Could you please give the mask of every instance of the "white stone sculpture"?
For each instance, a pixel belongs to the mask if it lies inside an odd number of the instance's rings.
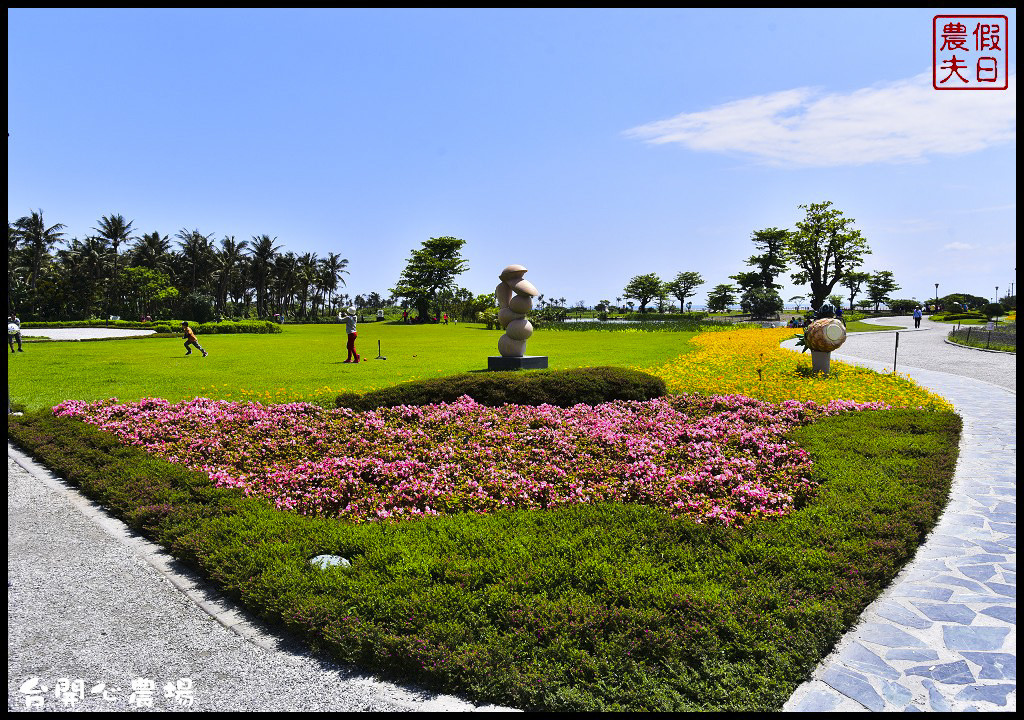
[[[526,342],[533,333],[533,327],[525,315],[532,309],[533,303],[532,298],[538,295],[536,288],[528,281],[523,278],[528,269],[521,265],[510,265],[503,270],[499,277],[501,281],[495,289],[495,295],[499,304],[498,321],[506,333],[498,341],[498,349],[501,357],[524,357]]]

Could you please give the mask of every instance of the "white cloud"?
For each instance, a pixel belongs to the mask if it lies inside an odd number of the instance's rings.
[[[954,155],[973,152],[1015,140],[1015,75],[1011,75],[1007,91],[942,91],[933,89],[931,71],[908,79],[845,93],[826,93],[810,88],[799,88],[734,101],[705,110],[680,115],[627,130],[624,134],[654,144],[679,143],[693,150],[749,154],[771,165],[811,167],[915,162],[936,154]]]
[[[943,248],[945,250],[953,250],[957,251],[964,250],[973,250],[974,246],[970,244],[961,242],[952,242],[944,245]]]

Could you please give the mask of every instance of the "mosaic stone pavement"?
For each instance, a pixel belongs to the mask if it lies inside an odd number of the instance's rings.
[[[914,559],[879,598],[869,606],[858,623],[817,668],[811,680],[801,685],[784,707],[785,711],[1015,711],[1016,692],[1016,540],[1015,393],[990,383],[941,372],[902,367],[898,371],[951,400],[965,423],[950,502],[936,527]],[[884,364],[836,354],[833,358],[882,370]]]

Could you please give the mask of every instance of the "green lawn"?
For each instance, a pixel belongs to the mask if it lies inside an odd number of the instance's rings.
[[[11,399],[31,409],[54,405],[66,399],[94,400],[115,397],[125,401],[157,396],[173,401],[200,396],[222,399],[275,401],[305,400],[329,404],[340,391],[363,392],[404,382],[486,369],[488,355],[498,355],[497,342],[502,333],[477,324],[419,325],[361,323],[357,347],[365,361],[358,365],[344,364],[346,339],[342,325],[287,325],[281,334],[232,334],[199,336],[199,341],[210,354],[206,359],[196,351],[186,358],[181,338],[146,338],[74,342],[47,342],[26,344],[25,352],[9,358],[8,373]],[[693,348],[688,342],[696,333],[566,332],[538,329],[528,343],[527,354],[548,356],[550,369],[609,365],[643,367],[663,363]],[[378,339],[385,360],[376,360]]]
[[[863,332],[874,332],[888,330],[899,330],[906,329],[906,326],[885,325],[875,324],[858,321],[848,321],[846,324],[846,329],[848,333]]]

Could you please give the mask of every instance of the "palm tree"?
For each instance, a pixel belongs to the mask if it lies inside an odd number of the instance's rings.
[[[159,232],[153,232],[136,239],[130,251],[130,262],[133,267],[142,267],[165,273],[169,276],[172,274],[173,267],[170,242],[168,236],[161,236]]]
[[[225,236],[221,242],[221,250],[214,252],[217,266],[217,297],[218,311],[223,314],[225,310],[229,288],[239,273],[245,258],[244,253],[248,246],[248,241],[237,242],[233,236]]]
[[[200,283],[200,278],[206,275],[212,264],[214,253],[212,234],[204,235],[196,229],[190,231],[183,229],[175,235],[180,241],[181,256],[186,268],[183,279],[189,283],[189,293],[195,293]],[[208,284],[208,280],[204,280],[203,285]]]
[[[309,301],[310,290],[315,288],[317,281],[317,273],[318,259],[316,253],[305,253],[297,259],[296,266],[296,276],[297,286],[301,299],[301,307],[303,319],[307,317]],[[315,289],[314,291],[314,306],[315,304]]]
[[[331,252],[321,262],[324,285],[330,294],[329,305],[333,306],[333,293],[338,287],[339,281],[344,287],[345,281],[342,277],[343,274],[348,274],[347,267],[349,260],[341,258],[339,254]]]
[[[275,302],[282,316],[290,312],[294,315],[293,304],[293,298],[296,293],[297,271],[297,264],[298,260],[294,252],[288,251],[276,256],[273,263],[271,284],[274,289]]]
[[[108,291],[107,314],[110,314],[111,306],[109,292],[112,288],[115,294],[114,305],[120,307],[117,284],[119,249],[121,244],[129,242],[133,221],[126,221],[121,214],[101,217],[98,228],[93,228],[103,240],[109,243],[112,250],[113,271],[108,281]]]
[[[97,311],[104,294],[102,289],[107,272],[111,251],[107,241],[103,237],[89,236],[83,241],[72,239],[67,248],[57,251],[57,273],[67,284],[70,296],[62,303],[66,311],[84,318],[90,317]]]
[[[274,243],[278,238],[271,239],[268,235],[252,236],[252,243],[250,247],[251,269],[256,291],[256,297],[257,315],[262,318],[269,315],[266,305],[266,291],[271,273],[273,261],[279,249]]]
[[[17,242],[24,245],[28,255],[29,283],[32,300],[32,309],[34,315],[37,310],[38,304],[36,293],[39,278],[43,268],[50,258],[49,251],[63,238],[65,225],[58,223],[47,228],[43,219],[43,212],[40,208],[39,212],[31,212],[30,216],[23,217],[15,222],[15,232],[17,236]]]

